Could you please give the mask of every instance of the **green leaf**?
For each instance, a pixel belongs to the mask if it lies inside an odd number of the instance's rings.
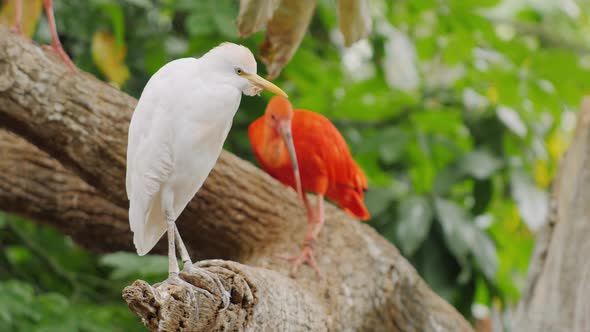
[[[526,136],[527,132],[527,128],[525,124],[518,113],[514,109],[504,106],[499,106],[497,109],[497,115],[500,120],[513,132],[519,136],[522,137]]]
[[[548,194],[536,186],[530,175],[528,175],[521,170],[514,170],[511,175],[511,181],[512,195],[517,204],[521,216],[527,225],[531,230],[537,230],[545,223],[548,210]]]
[[[378,146],[379,155],[382,162],[387,165],[391,165],[401,159],[406,148],[408,143],[409,137],[405,132],[397,128],[393,127],[389,127],[378,134],[376,137],[379,143]]]
[[[432,221],[432,209],[427,199],[420,196],[410,196],[402,201],[398,210],[398,223],[396,229],[396,239],[405,255],[410,256],[417,250],[426,238],[429,232]]]
[[[438,172],[435,178],[433,186],[433,192],[441,196],[448,194],[454,185],[463,178],[463,173],[460,168],[453,164]]]
[[[56,316],[63,314],[63,310],[70,305],[68,299],[61,294],[57,293],[47,293],[37,297],[35,305],[36,309],[45,313],[46,314],[50,314]]]
[[[0,311],[2,313],[2,319],[9,322],[14,320],[16,322],[27,319],[34,319],[38,318],[38,314],[31,305],[34,299],[34,294],[33,287],[27,283],[15,280],[9,280],[0,282]]]
[[[113,34],[115,38],[116,43],[116,47],[118,48],[124,45],[125,31],[125,20],[123,10],[120,5],[115,2],[106,2],[101,5],[103,10],[110,18]]]
[[[435,198],[435,208],[438,219],[442,227],[446,243],[452,253],[462,266],[467,265],[467,257],[470,247],[469,243],[474,241],[468,237],[470,236],[464,227],[467,223],[467,217],[465,211],[455,203],[445,199]]]
[[[365,193],[365,197],[364,201],[366,202],[367,208],[372,216],[377,216],[384,212],[392,203],[395,197],[395,192],[389,187],[383,187],[379,188],[371,188]]]
[[[476,280],[476,289],[474,299],[474,303],[484,304],[485,305],[489,305],[491,301],[490,291],[484,279],[480,277],[479,276]]]
[[[12,246],[5,247],[5,254],[8,259],[12,265],[18,265],[26,263],[31,261],[33,257],[29,249],[23,246],[17,245]]]
[[[466,268],[468,268],[468,255],[473,256],[477,265],[484,275],[490,280],[494,280],[498,265],[496,249],[494,244],[486,233],[475,225],[470,219],[465,210],[454,202],[439,198],[435,198],[436,211],[442,227],[446,243],[453,254],[464,268],[459,279],[468,277]]]
[[[493,195],[493,185],[491,179],[487,179],[482,181],[476,180],[473,186],[473,192],[474,203],[471,209],[471,213],[474,215],[479,215],[484,213],[489,206],[492,201]]]
[[[447,246],[439,236],[434,235],[429,237],[428,241],[425,241],[423,246],[419,248],[414,257],[411,258],[419,273],[433,290],[447,301],[453,303],[462,296],[460,289],[457,285],[456,278],[457,270],[457,266],[448,250]]]
[[[474,227],[474,240],[471,246],[472,253],[479,268],[488,280],[495,280],[496,273],[498,268],[498,259],[495,245],[487,234],[479,228]]]
[[[216,0],[214,10],[211,14],[212,21],[216,28],[217,32],[226,38],[234,38],[238,36],[238,31],[234,23],[234,19],[238,13],[238,9],[235,1],[228,1]]]
[[[214,31],[214,26],[211,17],[208,16],[207,13],[197,11],[192,13],[186,18],[185,23],[185,27],[190,35],[195,36],[212,34]]]
[[[475,150],[463,158],[463,159],[460,163],[461,170],[466,174],[470,175],[477,179],[481,180],[487,178],[500,169],[502,165],[502,161],[494,156],[493,154],[485,150]]]

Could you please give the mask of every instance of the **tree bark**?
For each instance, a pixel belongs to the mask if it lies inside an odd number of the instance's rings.
[[[5,130],[0,129],[0,205],[4,211],[21,215],[50,225],[71,236],[78,243],[89,249],[97,251],[132,250],[132,236],[126,223],[127,211],[99,196],[96,190],[82,181],[45,153],[23,139]]]
[[[403,331],[471,331],[470,326],[456,310],[431,291],[413,268],[391,244],[366,225],[358,222],[330,204],[326,209],[326,225],[319,237],[316,258],[325,278],[317,280],[312,269],[302,268],[294,281],[286,277],[290,266],[273,255],[298,251],[306,222],[304,211],[293,192],[250,164],[224,151],[203,187],[178,220],[179,229],[193,256],[200,259],[213,257],[237,260],[250,266],[216,260],[199,263],[211,274],[218,275],[232,291],[231,306],[225,311],[219,311],[219,295],[207,285],[209,278],[205,275],[182,274],[183,278],[202,290],[187,286],[165,290],[138,282],[125,289],[124,296],[130,307],[150,329],[179,330],[260,330]],[[127,199],[124,191],[126,138],[130,116],[136,100],[86,74],[79,75],[69,71],[51,54],[0,27],[0,124],[41,148],[42,152],[22,139],[0,132],[0,139],[7,136],[7,143],[0,145],[3,160],[0,171],[15,184],[0,186],[0,202],[2,208],[54,225],[86,244],[85,232],[91,236],[102,225],[113,232],[99,232],[90,246],[103,250],[130,249],[131,238],[126,217]],[[191,311],[194,305],[192,294],[200,303],[200,315]],[[85,226],[71,225],[80,220]],[[203,297],[207,288],[212,295]]]
[[[590,97],[586,97],[582,103],[577,126],[573,140],[561,163],[559,172],[553,187],[553,193],[551,199],[551,212],[547,223],[537,236],[537,241],[529,269],[526,286],[514,321],[515,331],[570,331],[575,332],[590,331],[590,274],[590,262],[584,255],[590,251],[590,208],[588,204],[590,192]]]

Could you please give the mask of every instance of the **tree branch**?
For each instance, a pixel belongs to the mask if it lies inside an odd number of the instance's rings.
[[[252,282],[248,286],[257,296],[250,310],[248,300],[237,310],[246,317],[230,316],[229,325],[247,322],[236,329],[254,330],[266,322],[262,330],[274,330],[273,326],[283,327],[287,330],[300,330],[302,326],[328,330],[471,331],[469,324],[448,304],[430,290],[416,272],[391,244],[366,225],[362,224],[330,205],[326,208],[326,225],[319,237],[316,258],[325,278],[319,281],[311,269],[302,269],[295,281],[285,277],[290,266],[272,254],[295,252],[303,238],[305,215],[294,193],[250,164],[229,153],[223,153],[205,185],[177,222],[185,242],[196,257],[223,257],[239,260],[257,268],[222,262],[203,262],[230,285],[228,269]],[[124,239],[130,239],[126,217],[123,212],[127,205],[124,189],[127,126],[136,100],[86,74],[78,75],[70,72],[49,54],[0,27],[0,123],[33,143],[71,171],[67,170],[39,151],[32,159],[19,159],[20,150],[25,156],[32,147],[26,144],[18,144],[1,171],[21,178],[23,187],[45,198],[36,205],[39,210],[35,215],[24,202],[10,210],[42,219],[47,212],[46,222],[54,224],[75,222],[62,216],[64,200],[71,209],[85,211],[97,204],[119,212],[113,214],[113,227],[125,227],[116,243],[122,247]],[[194,307],[189,297],[174,298],[178,303],[171,307],[171,297],[159,298],[158,304],[154,303],[148,286],[140,283],[126,290],[125,296],[133,310],[146,319],[145,324],[153,329],[156,323],[173,322],[154,309],[171,308],[176,316],[185,313],[191,317],[187,330],[209,329],[209,317],[229,317],[214,304],[202,304],[199,317],[184,309]],[[80,201],[91,206],[75,205],[62,198],[66,191],[56,182],[46,187],[38,182],[52,175],[52,168],[71,187],[80,188],[89,198]],[[202,275],[195,277],[183,276],[206,290],[207,278]],[[28,202],[26,191],[16,191],[13,199]],[[8,198],[0,192],[1,208],[10,209]],[[35,170],[46,170],[38,176],[23,169],[39,165]],[[97,243],[111,241],[112,235],[92,238]],[[89,222],[87,232],[92,234],[94,225]],[[93,187],[85,185],[74,174],[79,176]],[[96,244],[107,250],[109,245]],[[220,264],[229,268],[218,270]],[[212,308],[210,314],[202,308]]]
[[[100,197],[94,189],[76,177],[48,155],[23,139],[5,130],[0,129],[0,205],[4,211],[17,214],[48,224],[73,237],[75,241],[87,248],[99,251],[132,250],[132,238],[126,221],[127,211]]]

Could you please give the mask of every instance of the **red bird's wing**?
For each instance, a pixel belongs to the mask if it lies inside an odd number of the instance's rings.
[[[292,128],[295,145],[302,174],[303,187],[316,193],[324,194],[346,211],[357,218],[364,220],[369,219],[369,214],[363,202],[363,194],[367,187],[367,180],[365,175],[353,159],[347,144],[338,130],[328,119],[321,115],[310,111],[302,110],[295,110]],[[327,190],[321,190],[327,182]]]
[[[338,205],[351,215],[361,220],[368,220],[370,215],[363,201],[365,191],[367,190],[366,177],[355,161],[351,159],[347,167],[342,167],[347,169],[348,175],[344,181],[338,180],[335,185],[331,186],[327,196],[328,197],[338,203]]]
[[[263,153],[264,137],[264,117],[262,116],[251,123],[248,129],[248,135],[255,157],[263,170],[272,176],[276,178],[272,173],[273,169],[265,160]]]

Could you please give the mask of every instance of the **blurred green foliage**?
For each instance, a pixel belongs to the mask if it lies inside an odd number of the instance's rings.
[[[0,326],[3,331],[89,331],[145,331],[139,321],[128,309],[121,297],[121,290],[139,277],[144,278],[151,282],[158,282],[166,278],[167,258],[163,256],[149,256],[139,259],[135,253],[115,253],[98,256],[81,249],[67,237],[55,230],[17,217],[0,214],[0,245],[2,249],[0,256]]]
[[[472,303],[515,305],[522,287],[533,244],[533,230],[541,225],[547,212],[547,191],[575,123],[575,112],[582,95],[587,92],[590,63],[590,3],[582,0],[565,4],[535,1],[371,1],[374,12],[374,30],[369,39],[344,50],[338,33],[334,0],[320,1],[310,29],[295,56],[277,80],[296,107],[314,110],[329,116],[344,134],[357,161],[368,175],[370,188],[365,200],[373,216],[370,224],[402,250],[433,289],[469,317]],[[1,265],[0,270],[0,325],[8,324],[12,331],[47,331],[57,324],[65,324],[73,331],[129,331],[141,329],[120,298],[120,289],[133,278],[160,278],[167,264],[158,257],[150,258],[121,253],[99,256],[82,251],[57,232],[15,218],[3,217],[0,222]],[[123,90],[138,98],[147,79],[166,62],[178,57],[198,56],[225,40],[239,42],[256,51],[264,33],[240,41],[232,22],[237,16],[239,2],[226,0],[92,0],[86,1],[60,0],[55,2],[57,22],[64,46],[81,68],[107,80],[91,55],[93,35],[99,32],[110,32],[117,44],[128,49],[122,64],[130,69],[130,79],[120,83]],[[247,137],[248,124],[263,113],[268,95],[258,98],[244,98],[225,147],[242,157],[254,161]],[[45,43],[51,39],[43,17],[34,38]]]

